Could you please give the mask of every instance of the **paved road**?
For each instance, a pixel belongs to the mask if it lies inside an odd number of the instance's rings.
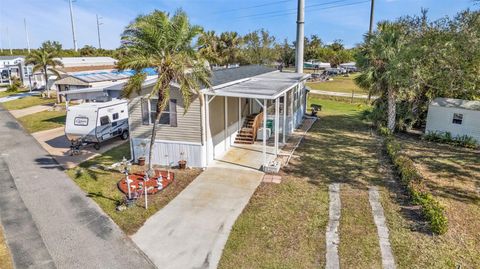
[[[353,94],[349,93],[337,92],[318,90],[312,90],[314,89],[310,90],[310,93],[314,94],[325,95],[342,97],[346,97],[351,98]],[[354,94],[354,98],[364,99],[368,99],[368,95],[356,94]],[[372,96],[371,99],[376,99],[379,97],[375,96]]]
[[[107,217],[95,203],[88,198],[60,168],[56,162],[51,158],[31,136],[27,134],[9,113],[0,107],[0,151],[2,160],[0,168],[0,178],[3,193],[0,199],[0,218],[5,231],[5,236],[11,251],[16,268],[91,268],[156,268],[126,235]]]
[[[263,172],[226,162],[217,161],[199,176],[171,202],[165,207],[150,218],[145,224],[132,238],[137,244],[152,260],[160,268],[164,269],[216,268],[231,229],[237,218],[262,180]],[[256,155],[260,155],[257,151]]]

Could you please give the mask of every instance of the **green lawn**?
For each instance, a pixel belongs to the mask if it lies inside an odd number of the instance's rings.
[[[353,74],[348,77],[340,76],[335,76],[332,81],[318,82],[307,82],[307,86],[315,90],[331,91],[332,92],[352,93],[352,90],[356,94],[367,94],[366,92],[358,87],[353,80],[359,74]]]
[[[370,134],[370,127],[361,120],[361,113],[366,107],[360,104],[341,103],[329,100],[315,98],[308,101],[321,104],[323,108],[320,117],[296,152],[289,166],[281,171],[282,183],[278,185],[262,183],[235,224],[224,251],[219,268],[325,268],[325,231],[328,220],[328,184],[332,182],[342,182],[342,217],[340,227],[341,243],[339,247],[341,268],[381,268],[380,252],[376,230],[368,201],[368,194],[365,187],[368,183],[377,182],[381,177],[377,170],[378,160],[376,156],[377,142]]]
[[[3,107],[8,110],[16,110],[25,108],[37,105],[52,104],[56,102],[56,98],[43,98],[39,96],[29,96],[23,98],[2,103]]]
[[[30,133],[61,127],[65,125],[66,115],[66,111],[44,111],[40,112],[21,117],[18,120],[26,130]]]
[[[426,230],[421,222],[414,221],[418,214],[415,208],[392,202],[392,199],[385,199],[386,215],[390,229],[392,246],[399,268],[480,268],[480,151],[426,142],[413,137],[401,136],[402,147],[407,154],[414,160],[415,164],[427,181],[427,186],[436,199],[445,207],[449,224],[447,233],[440,236],[433,236]],[[397,195],[393,195],[397,199],[402,199]]]
[[[21,93],[24,92],[29,92],[27,91],[22,91],[14,92],[0,91],[0,98],[3,97],[9,96],[15,94]]]
[[[143,209],[143,200],[138,202],[135,206],[124,211],[116,211],[116,206],[123,201],[125,196],[118,190],[117,185],[118,181],[122,179],[123,175],[117,171],[103,169],[100,167],[107,167],[116,162],[121,161],[122,157],[130,158],[130,143],[126,143],[103,154],[103,155],[83,163],[77,168],[67,170],[67,173],[77,185],[103,209],[113,220],[121,228],[129,235],[135,233],[143,224],[147,219],[167,204],[181,192],[194,178],[200,174],[201,170],[197,169],[189,169],[183,170],[173,169],[175,176],[175,181],[165,189],[155,195],[149,196],[148,210]],[[133,166],[134,171],[142,171],[143,167]]]

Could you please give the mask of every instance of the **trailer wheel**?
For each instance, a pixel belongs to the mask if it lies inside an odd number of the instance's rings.
[[[95,143],[93,147],[95,148],[93,149],[99,150],[100,148],[100,144],[99,143]]]
[[[128,131],[124,131],[121,135],[121,139],[123,140],[127,140],[129,137],[129,132]]]

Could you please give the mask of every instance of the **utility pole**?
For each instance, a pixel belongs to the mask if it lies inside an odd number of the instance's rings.
[[[304,0],[298,0],[297,17],[297,25],[296,46],[296,56],[295,60],[296,72],[299,73],[303,73],[304,44],[304,11],[305,7]]]
[[[10,54],[13,55],[12,47],[11,43],[11,39],[10,39],[8,26],[7,25],[6,32],[9,45]]]
[[[29,36],[27,26],[26,18],[24,18],[24,22],[25,30],[26,38],[28,53],[32,52],[31,51],[30,47]]]
[[[74,50],[78,52],[77,43],[75,32],[75,28],[74,21],[73,11],[72,0],[69,0],[70,14],[71,19],[71,23],[73,39]]]
[[[104,23],[100,23],[99,20],[100,18],[101,20],[101,16],[99,19],[98,14],[96,14],[97,28],[98,39],[99,49],[103,48],[101,46],[100,26],[101,25]]]
[[[373,28],[374,12],[374,0],[371,0],[371,5],[370,20],[369,30],[369,34],[372,34]]]

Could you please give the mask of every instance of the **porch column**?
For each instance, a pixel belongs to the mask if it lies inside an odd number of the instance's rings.
[[[282,135],[282,143],[285,144],[286,142],[286,125],[287,115],[286,111],[287,107],[286,105],[287,99],[287,95],[288,94],[284,93],[283,98],[283,118]]]
[[[206,160],[205,165],[207,168],[209,161],[209,138],[211,137],[210,130],[209,111],[209,105],[210,101],[209,99],[209,95],[205,95],[205,132],[206,136],[205,138],[206,156]]]
[[[263,147],[262,151],[263,155],[263,168],[265,171],[265,168],[267,165],[266,142],[267,144],[266,126],[267,128],[267,99],[264,99],[263,104],[263,138]]]
[[[238,130],[240,133],[241,125],[241,121],[242,117],[241,112],[241,102],[242,98],[240,96],[238,99]]]
[[[291,117],[290,121],[291,125],[290,130],[292,134],[293,132],[295,127],[294,124],[294,89],[296,88],[292,88],[292,90],[290,90],[290,111]]]
[[[224,146],[225,152],[227,149],[227,141],[228,133],[227,135],[228,129],[228,100],[226,96],[224,98]]]
[[[275,139],[274,146],[274,152],[276,158],[278,156],[279,138],[279,115],[280,101],[278,97],[275,101],[275,114],[274,139]]]

